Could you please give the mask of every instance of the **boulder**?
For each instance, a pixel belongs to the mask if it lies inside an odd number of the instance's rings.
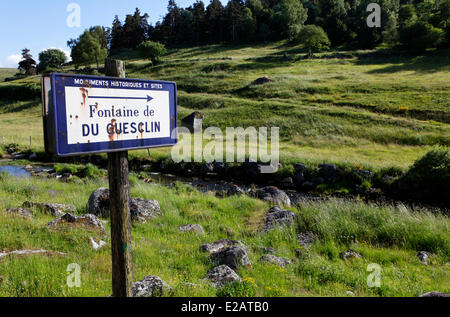
[[[104,217],[109,217],[110,213],[109,206],[109,189],[105,188],[99,188],[95,190],[94,190],[90,196],[90,197],[87,204],[86,209],[88,213],[96,215],[96,216],[106,218]]]
[[[417,254],[417,256],[422,263],[426,265],[428,264],[428,262],[429,258],[433,255],[431,253],[424,251],[419,251]]]
[[[45,213],[49,214],[56,217],[59,217],[69,212],[75,212],[77,208],[73,205],[69,204],[44,203],[39,203],[27,201],[22,204],[23,209],[24,208],[35,208],[40,210]]]
[[[322,164],[318,166],[318,171],[320,176],[329,181],[336,181],[338,180],[338,176],[339,170],[337,166],[333,164]]]
[[[445,293],[436,291],[430,291],[432,292],[428,292],[421,295],[418,297],[450,297],[450,294]]]
[[[155,218],[162,215],[162,212],[158,201],[154,200],[149,200],[138,198],[130,198],[130,208],[131,220],[134,221],[144,223],[148,220]]]
[[[186,224],[188,225],[180,226],[179,229],[182,232],[193,232],[199,234],[203,234],[205,233],[202,226],[198,224]]]
[[[355,251],[350,249],[345,251],[344,251],[339,254],[339,257],[344,260],[347,260],[353,258],[361,258],[361,255]]]
[[[138,198],[130,198],[130,208],[131,220],[139,222],[145,222],[150,219],[163,215],[158,201],[154,200],[149,200]],[[86,208],[89,213],[95,215],[99,217],[107,218],[110,214],[109,207],[109,190],[106,188],[98,188],[92,192],[87,204]]]
[[[103,233],[107,233],[106,232],[102,223],[95,215],[89,214],[80,217],[67,213],[59,218],[48,223],[48,227],[56,227],[64,224],[68,224],[79,225],[92,229],[99,230]]]
[[[206,275],[206,278],[212,283],[214,287],[219,288],[224,286],[229,283],[232,283],[236,281],[240,282],[241,280],[239,276],[238,276],[236,272],[226,265],[222,265],[215,267],[208,271]]]
[[[233,246],[224,249],[218,252],[211,254],[210,258],[212,262],[218,263],[220,265],[226,265],[233,269],[236,269],[241,266],[246,267],[250,267],[251,263],[246,252],[243,248],[237,246]]]
[[[66,253],[56,251],[44,250],[40,249],[42,250],[18,250],[7,252],[0,252],[0,258],[7,256],[14,255],[31,255],[38,254],[51,256],[55,255],[62,256],[66,256]]]
[[[270,186],[259,189],[256,193],[257,197],[262,200],[266,201],[275,205],[281,206],[285,206],[289,207],[291,206],[291,202],[287,194],[283,191],[274,186]]]
[[[261,262],[265,262],[277,265],[281,267],[285,267],[292,263],[292,261],[288,259],[282,257],[278,257],[271,254],[266,254],[262,256],[260,260]]]
[[[203,163],[200,169],[200,173],[204,175],[215,172],[214,171],[214,164],[212,163]]]
[[[272,82],[272,78],[271,80],[268,76],[265,76],[263,77],[258,78],[251,84],[256,85],[261,85],[267,83]]]
[[[279,207],[275,206],[275,207],[270,208],[265,218],[265,222],[263,226],[263,231],[268,231],[272,229],[277,226],[284,226],[293,224],[296,217],[296,215],[293,211],[284,210]]]
[[[197,111],[196,111],[181,120],[181,126],[188,128],[191,133],[193,133],[196,131],[202,131],[202,124],[204,117],[204,116],[201,112]]]
[[[244,190],[238,186],[233,184],[228,190],[227,193],[228,196],[236,195],[240,196],[245,194]]]
[[[310,232],[305,232],[297,235],[297,238],[300,245],[301,246],[305,248],[307,248],[312,244],[317,241],[317,238],[314,233]]]
[[[233,246],[238,246],[242,248],[248,252],[248,248],[241,242],[237,240],[222,239],[206,244],[202,244],[201,248],[199,249],[203,252],[207,252],[211,254],[218,252],[226,248]]]
[[[27,218],[33,218],[33,217],[32,213],[28,210],[23,208],[17,207],[14,207],[6,209],[6,213],[8,213],[13,215],[22,217]]]
[[[259,249],[262,253],[267,254],[277,254],[277,252],[274,248],[270,247],[258,246],[257,249]]]
[[[160,297],[164,296],[169,295],[174,291],[166,282],[164,282],[161,278],[157,276],[145,276],[145,278],[133,284],[132,289],[132,297]]]

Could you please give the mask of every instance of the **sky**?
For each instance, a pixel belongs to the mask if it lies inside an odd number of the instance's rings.
[[[67,46],[67,41],[72,38],[76,38],[86,29],[93,25],[111,26],[115,14],[123,21],[126,15],[134,13],[136,7],[149,15],[149,22],[153,24],[164,16],[167,12],[167,6],[168,0],[37,0],[0,0],[0,68],[8,67],[15,68],[21,59],[21,52],[23,48],[29,48],[36,61],[40,52],[49,48],[57,48],[65,51],[70,57],[70,52]],[[177,4],[183,8],[191,5],[196,0],[176,0]],[[80,10],[80,26],[73,25],[78,21],[74,16],[76,12],[76,6],[69,7],[72,4],[77,4]],[[210,0],[203,0],[206,6]],[[227,0],[220,0],[224,5]],[[68,17],[70,23],[67,23]]]

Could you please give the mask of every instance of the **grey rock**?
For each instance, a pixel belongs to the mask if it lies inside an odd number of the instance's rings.
[[[27,201],[22,204],[23,209],[24,208],[34,208],[39,209],[43,212],[54,216],[59,217],[65,214],[65,213],[74,212],[76,211],[76,207],[74,205],[68,204],[45,203],[39,203]]]
[[[308,181],[307,181],[303,183],[301,187],[303,191],[309,191],[315,188],[315,186],[312,182]]]
[[[267,254],[277,254],[277,252],[274,248],[270,247],[258,246],[260,247],[257,247],[262,253]]]
[[[191,133],[193,133],[196,131],[202,131],[202,125],[204,117],[204,116],[201,112],[197,111],[195,111],[188,116],[182,119],[180,124],[184,127],[188,128]]]
[[[311,232],[305,232],[303,233],[299,233],[297,236],[298,241],[301,247],[307,248],[318,240],[315,234]]]
[[[450,294],[445,293],[436,291],[430,291],[432,292],[428,292],[421,295],[418,297],[450,297]]]
[[[272,82],[272,78],[271,80],[268,76],[266,76],[258,78],[251,84],[256,85],[262,85],[266,83]]]
[[[88,213],[93,214],[99,217],[109,217],[110,213],[109,206],[109,189],[105,188],[99,188],[95,190],[94,190],[90,196],[90,197],[87,204],[86,209]]]
[[[355,251],[350,249],[345,251],[344,251],[339,254],[339,257],[344,260],[347,260],[353,258],[361,258],[361,255]]]
[[[318,171],[320,176],[329,181],[337,181],[339,177],[338,176],[339,170],[337,166],[333,164],[322,164],[318,166]]]
[[[98,239],[95,239],[91,237],[90,239],[90,243],[91,247],[95,250],[97,250],[105,246],[106,246],[106,242]]]
[[[141,222],[143,223],[150,219],[152,219],[162,215],[162,212],[158,201],[154,200],[149,200],[138,198],[130,198],[129,208],[130,208],[131,219],[134,221]],[[87,204],[86,208],[89,213],[95,215],[99,217],[107,218],[110,214],[109,205],[109,190],[106,188],[98,188],[92,192]]]
[[[305,165],[298,163],[294,164],[293,166],[296,172],[305,172],[307,171],[307,167]]]
[[[0,252],[0,258],[7,256],[14,255],[27,255],[42,254],[50,256],[54,255],[65,256],[66,256],[66,253],[64,253],[56,251],[42,250],[43,249],[39,250],[18,250],[7,252]]]
[[[222,239],[206,244],[202,244],[201,248],[199,249],[203,252],[207,252],[211,254],[218,252],[226,248],[233,246],[238,246],[242,248],[247,251],[248,251],[248,249],[242,242],[237,240]]]
[[[206,278],[212,283],[214,287],[219,288],[224,286],[229,283],[232,283],[236,281],[240,282],[241,278],[239,277],[235,271],[226,265],[221,265],[216,267],[215,267],[208,271],[206,275]]]
[[[237,195],[244,195],[245,193],[243,189],[236,185],[230,185],[232,186],[228,189],[227,194],[228,196]]]
[[[266,213],[265,221],[264,225],[262,229],[263,231],[267,231],[271,230],[277,226],[284,226],[293,224],[296,217],[296,215],[293,211],[284,210],[279,207],[275,206],[275,207],[270,208],[267,214]]]
[[[203,234],[205,233],[202,226],[198,224],[186,224],[188,225],[180,226],[179,229],[182,232],[193,232],[199,234]]]
[[[428,262],[429,258],[433,255],[431,253],[424,251],[419,251],[417,254],[417,256],[422,263],[426,265],[428,264]]]
[[[161,278],[157,276],[145,276],[145,278],[133,284],[132,289],[132,297],[160,297],[170,295],[174,290],[165,282]]]
[[[277,265],[281,267],[285,267],[293,263],[292,262],[292,261],[288,259],[282,257],[278,257],[271,254],[265,254],[267,255],[263,255],[260,260],[261,262],[265,262]]]
[[[11,215],[19,216],[27,218],[33,218],[33,217],[32,213],[28,210],[23,208],[17,207],[14,207],[6,209],[6,213],[13,214]]]
[[[284,179],[283,179],[280,184],[281,187],[285,189],[289,189],[293,187],[294,186],[294,182],[292,178],[293,177],[288,177]]]
[[[313,184],[318,185],[325,183],[325,179],[321,177],[316,177],[311,180]]]
[[[218,252],[211,254],[210,258],[212,262],[216,262],[220,265],[226,265],[233,269],[235,269],[241,266],[250,267],[251,263],[246,252],[243,248],[237,246],[233,246],[224,249]]]
[[[137,198],[130,198],[130,209],[131,219],[134,221],[144,223],[148,220],[158,217],[158,216],[162,216],[162,212],[158,201],[154,200],[149,200]]]
[[[48,226],[53,227],[59,226],[63,224],[70,223],[68,224],[81,225],[87,227],[87,228],[99,230],[103,233],[105,233],[105,229],[102,223],[96,216],[91,214],[87,214],[83,216],[77,216],[67,213],[59,218],[54,220],[49,223],[48,222]]]
[[[283,191],[273,186],[270,186],[259,189],[256,194],[259,199],[266,201],[275,205],[281,206],[285,206],[289,207],[291,206],[291,202],[287,194]]]
[[[354,173],[359,176],[365,178],[372,178],[374,175],[374,173],[370,171],[364,170],[356,170]]]

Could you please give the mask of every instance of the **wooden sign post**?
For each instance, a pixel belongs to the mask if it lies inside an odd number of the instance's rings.
[[[128,151],[121,151],[108,153],[108,168],[110,207],[111,231],[112,263],[112,283],[113,297],[132,297],[131,287],[133,282],[132,273],[131,229],[131,223],[129,205],[129,180]],[[106,76],[125,78],[125,66],[123,61],[107,59],[105,63]]]
[[[132,282],[131,223],[130,212],[128,150],[173,146],[177,143],[177,88],[175,82],[125,78],[125,66],[123,61],[107,59],[105,63],[105,70],[107,77],[55,73],[43,76],[41,81],[42,85],[43,121],[45,146],[46,152],[62,157],[101,153],[108,153],[108,167],[110,198],[111,237],[112,255],[112,288],[114,297],[132,297]]]

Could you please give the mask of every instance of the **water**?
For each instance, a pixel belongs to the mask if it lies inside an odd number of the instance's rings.
[[[26,170],[21,166],[6,165],[4,166],[0,166],[0,173],[4,171],[5,172],[14,176],[24,178],[31,177],[31,173]]]

